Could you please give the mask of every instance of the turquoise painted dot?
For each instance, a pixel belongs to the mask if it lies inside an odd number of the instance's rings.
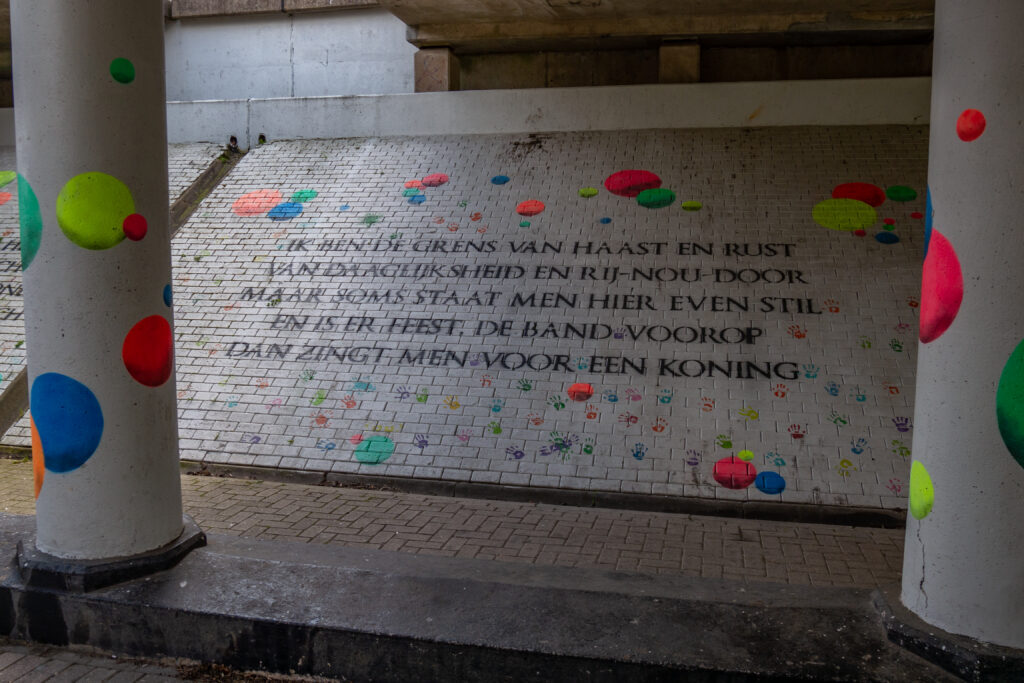
[[[20,236],[22,263],[22,270],[26,270],[32,262],[40,246],[43,227],[43,222],[39,202],[29,183],[22,175],[18,174],[18,189]]]
[[[491,179],[492,184],[499,185],[503,185],[509,182],[510,178],[504,175],[497,175]]]
[[[373,465],[380,464],[390,458],[394,451],[395,445],[391,438],[377,436],[373,436],[363,440],[355,449],[355,457],[360,463]]]
[[[530,227],[531,224],[530,221],[525,221],[525,220],[520,222],[519,226],[522,227]]]
[[[170,284],[166,284],[163,290],[163,301],[167,307],[171,307],[173,302],[172,288]]]

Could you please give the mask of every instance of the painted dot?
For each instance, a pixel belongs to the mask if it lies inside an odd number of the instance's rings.
[[[853,234],[858,237],[863,237],[867,235],[866,231],[862,229],[857,229],[859,230],[855,230]]]
[[[925,228],[925,234],[924,255],[927,256],[929,246],[933,229],[934,210],[932,202],[932,197],[930,193],[930,187],[926,187],[926,194]]]
[[[503,185],[509,182],[510,178],[504,175],[498,175],[491,178],[491,183],[495,185]]]
[[[967,109],[960,114],[957,120],[956,127],[956,131],[959,138],[964,141],[969,142],[976,140],[984,133],[987,123],[984,114],[978,110],[974,109]]]
[[[265,213],[281,202],[282,195],[278,190],[263,189],[245,194],[235,201],[232,207],[232,211],[237,215],[242,216],[253,216]]]
[[[339,205],[338,210],[339,212],[343,212],[347,211],[351,209],[351,205],[345,204],[340,206]]]
[[[267,214],[270,219],[274,221],[284,221],[291,220],[299,216],[303,213],[303,204],[295,202],[283,202],[273,207]]]
[[[146,236],[148,225],[146,218],[139,214],[131,214],[125,218],[122,228],[127,238],[133,241],[140,241]]]
[[[90,172],[75,176],[64,185],[56,201],[56,213],[59,226],[66,236],[74,243],[86,249],[97,250],[107,249],[117,245],[126,237],[123,228],[124,219],[135,212],[135,205],[130,191],[121,181],[108,174],[97,172]]]
[[[383,220],[380,215],[372,214],[365,214],[361,220],[362,223],[368,225],[372,225],[382,221]]]
[[[873,207],[877,207],[884,203],[887,194],[879,187],[870,183],[858,182],[851,182],[838,185],[832,190],[832,198],[839,199],[851,199],[863,202]]]
[[[928,343],[937,339],[950,327],[958,313],[963,299],[964,289],[963,275],[957,255],[951,243],[938,230],[932,230],[929,249],[924,261],[922,276],[922,290],[920,310],[920,326],[919,335],[921,342]]]
[[[101,440],[104,424],[102,410],[96,397],[88,387],[74,379],[63,374],[50,372],[40,375],[33,382],[30,393],[30,405],[31,417],[38,433],[39,447],[42,453],[45,468],[51,472],[60,473],[70,472],[82,466],[95,452]]]
[[[910,187],[899,185],[887,187],[886,194],[891,201],[900,202],[906,202],[915,200],[918,196],[916,191]]]
[[[924,214],[920,212],[912,212],[911,214],[911,218],[919,220],[923,218]]]
[[[19,215],[22,270],[27,269],[31,264],[40,246],[42,234],[43,223],[38,200],[28,181],[19,174],[18,179]]]
[[[0,192],[0,206],[4,205],[12,199],[12,194],[7,192]]]
[[[422,180],[422,185],[426,187],[438,187],[447,183],[450,179],[448,175],[441,173],[437,173],[426,176]]]
[[[609,217],[602,217],[599,222],[602,224],[610,224],[613,220]]]
[[[909,506],[911,514],[918,520],[925,518],[932,510],[934,503],[934,489],[931,477],[924,466],[919,461],[913,460],[911,468],[909,487]]]
[[[863,202],[851,199],[829,199],[816,204],[812,211],[813,218],[818,224],[830,229],[847,231],[868,228],[876,222],[877,214],[874,208]]]
[[[998,385],[996,397],[996,409],[998,426],[1002,438],[1010,453],[1019,464],[1024,468],[1024,340],[1013,351],[1002,371]]]
[[[377,436],[372,436],[361,441],[357,446],[355,450],[355,457],[360,463],[374,465],[382,463],[391,457],[395,448],[395,444],[390,438]]]
[[[875,235],[875,240],[880,243],[889,245],[898,243],[900,241],[899,237],[895,234],[890,232],[880,232]]]
[[[35,494],[35,498],[38,499],[40,493],[45,479],[45,459],[41,444],[41,441],[34,421],[30,414],[30,431]]]
[[[610,175],[603,184],[608,191],[618,196],[629,197],[635,197],[645,190],[659,188],[662,184],[661,178],[651,172],[643,170],[623,170]]]
[[[712,474],[714,479],[723,486],[730,489],[742,489],[747,487],[755,480],[757,473],[754,466],[735,457],[731,456],[722,459],[715,463]]]
[[[527,200],[522,202],[516,207],[516,211],[519,215],[526,216],[534,216],[539,214],[544,211],[545,205],[538,200]]]
[[[419,205],[423,204],[427,200],[423,194],[411,197],[408,201],[409,204],[414,205]]]
[[[585,187],[578,190],[579,197],[586,198],[591,198],[597,196],[598,192],[599,192],[597,188],[589,187]]]
[[[737,457],[741,460],[745,462],[751,462],[754,458],[754,453],[749,450],[742,450],[737,453]]]
[[[0,187],[4,187],[12,182],[17,178],[17,173],[14,171],[7,170],[3,171],[0,171]]]
[[[526,220],[519,222],[519,227],[530,227],[531,223],[530,221],[524,221]]]
[[[402,191],[402,197],[411,197],[423,194],[421,190],[416,188],[408,188]]]
[[[591,384],[583,383],[577,383],[570,386],[567,391],[567,394],[570,399],[577,402],[581,402],[586,401],[592,397],[594,393],[594,390]]]
[[[894,225],[886,225],[882,228],[886,231],[892,231],[895,229]]]
[[[637,201],[639,205],[649,209],[654,209],[663,208],[669,206],[675,202],[676,196],[674,192],[665,188],[656,188],[642,191],[637,196]]]
[[[684,201],[681,206],[686,211],[694,212],[702,210],[702,203],[698,201],[691,201]]]
[[[895,219],[889,218],[883,219],[883,223],[890,226],[895,224]]]
[[[782,493],[786,487],[785,479],[778,473],[773,471],[766,471],[758,474],[755,480],[755,487],[764,494],[771,495],[777,495]]]
[[[167,284],[163,289],[162,295],[164,303],[167,307],[171,307],[173,303],[173,296],[171,284]]]
[[[116,58],[111,62],[109,67],[111,76],[119,83],[126,84],[133,82],[135,78],[135,68],[133,64],[130,60],[123,58]]]
[[[168,380],[173,370],[173,343],[171,326],[167,319],[158,315],[152,315],[141,320],[133,326],[126,336],[123,344],[122,353],[123,362],[130,375],[141,384],[152,387],[160,386]]]
[[[423,187],[423,183],[418,179],[414,179],[405,182],[403,186],[407,189],[417,189]]]
[[[292,202],[301,203],[312,200],[318,196],[318,192],[311,189],[305,189],[293,193],[290,201]]]
[[[359,433],[352,435],[349,440],[351,444],[356,445],[360,444],[364,440],[364,436]]]

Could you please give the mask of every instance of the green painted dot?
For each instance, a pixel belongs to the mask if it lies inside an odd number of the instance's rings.
[[[747,462],[751,462],[754,458],[754,453],[749,450],[742,450],[737,453],[737,457],[741,460]]]
[[[306,189],[295,192],[292,196],[290,202],[300,203],[305,202],[313,199],[319,195],[315,190]]]
[[[15,180],[17,176],[16,172],[7,170],[8,171],[0,171],[0,187],[3,187]]]
[[[43,222],[38,200],[28,181],[18,173],[18,190],[20,237],[22,260],[22,270],[27,270],[39,249],[42,234]]]
[[[912,462],[909,487],[909,506],[911,514],[918,520],[923,519],[931,512],[934,502],[934,489],[931,477],[924,466],[916,460]]]
[[[1011,354],[1002,371],[998,385],[996,396],[996,412],[998,427],[1002,438],[1010,453],[1020,465],[1024,467],[1024,341],[1022,341]]]
[[[69,240],[82,247],[94,250],[108,249],[120,243],[125,237],[123,225],[126,218],[135,213],[135,206],[130,191],[122,182],[110,175],[98,172],[90,172],[76,176],[66,183],[57,198],[56,209],[58,224]]]
[[[914,200],[917,198],[917,192],[913,189],[907,186],[895,185],[886,188],[886,195],[890,200],[898,202],[906,202]]]
[[[130,60],[123,58],[115,58],[110,65],[110,72],[112,77],[117,81],[124,84],[131,83],[135,78],[135,68]]]
[[[367,214],[362,218],[362,222],[367,225],[372,225],[381,221],[382,217],[378,215],[374,214]]]
[[[583,187],[578,192],[579,196],[583,198],[592,198],[598,194],[598,189],[591,187]]]
[[[528,221],[525,220],[520,222],[519,227],[530,227],[531,223],[532,222]]]
[[[394,451],[395,445],[391,438],[377,436],[373,436],[365,439],[359,443],[355,450],[355,457],[361,463],[374,465],[382,463],[391,457]]]
[[[682,208],[686,211],[698,211],[702,209],[702,203],[698,201],[686,201],[682,203]]]
[[[821,202],[814,206],[812,213],[813,219],[819,224],[830,229],[846,231],[864,229],[874,224],[877,219],[877,214],[874,208],[867,203],[851,199],[843,198],[839,199],[829,199]]]
[[[646,189],[637,195],[637,202],[642,206],[649,209],[655,209],[667,207],[675,201],[676,197],[674,192],[665,188]]]

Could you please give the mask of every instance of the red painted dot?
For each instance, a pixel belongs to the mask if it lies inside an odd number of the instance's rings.
[[[588,400],[593,396],[594,392],[592,385],[583,383],[577,383],[570,386],[567,391],[568,396],[572,401],[582,402]]]
[[[911,213],[911,218],[916,219],[920,219],[924,218],[924,214],[920,212],[915,212]]]
[[[887,225],[893,225],[895,224],[895,220],[891,218],[887,218],[882,221]]]
[[[145,318],[134,325],[125,337],[122,352],[122,356],[126,369],[134,379],[144,385],[152,387],[160,386],[168,380],[173,370],[173,341],[170,323],[162,316],[154,315]]]
[[[986,119],[982,112],[975,109],[966,109],[959,117],[957,121],[956,128],[957,134],[961,140],[969,142],[977,139],[982,135],[986,127]]]
[[[641,170],[623,170],[613,174],[605,180],[604,185],[608,191],[618,196],[635,197],[645,190],[659,188],[662,184],[661,178],[652,172]]]
[[[448,175],[441,173],[436,173],[424,177],[421,182],[423,187],[437,187],[447,183],[450,179]]]
[[[528,200],[521,203],[517,206],[516,211],[519,215],[526,216],[534,216],[539,214],[544,211],[545,205],[541,202],[537,200]]]
[[[734,456],[730,456],[715,463],[713,470],[713,478],[724,487],[731,489],[742,489],[748,487],[756,478],[757,474],[756,469],[752,464],[743,461]]]
[[[867,235],[866,231],[862,229],[859,229],[853,232],[854,236],[863,237]]]
[[[138,241],[143,239],[147,233],[148,225],[145,217],[139,214],[131,214],[123,221],[123,229],[127,238],[134,241]]]
[[[839,199],[852,199],[866,203],[874,207],[880,206],[886,199],[885,191],[881,188],[873,184],[860,182],[852,182],[838,185],[833,189],[832,198]]]
[[[12,198],[12,194],[7,192],[0,192],[0,206],[4,205]]]

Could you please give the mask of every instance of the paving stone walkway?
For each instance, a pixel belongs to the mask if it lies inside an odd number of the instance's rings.
[[[92,683],[96,682],[121,683],[155,683],[163,681],[187,680],[178,675],[174,666],[153,663],[146,661],[109,655],[88,654],[63,648],[14,643],[0,638],[0,681],[27,683],[41,683],[45,681],[56,683]]]
[[[443,497],[381,491],[202,476],[182,476],[184,507],[207,532],[273,540],[281,540],[538,565],[599,568],[646,574],[667,574],[801,585],[870,587],[900,581],[904,531],[767,521]],[[34,514],[31,461],[0,460],[0,513]]]

